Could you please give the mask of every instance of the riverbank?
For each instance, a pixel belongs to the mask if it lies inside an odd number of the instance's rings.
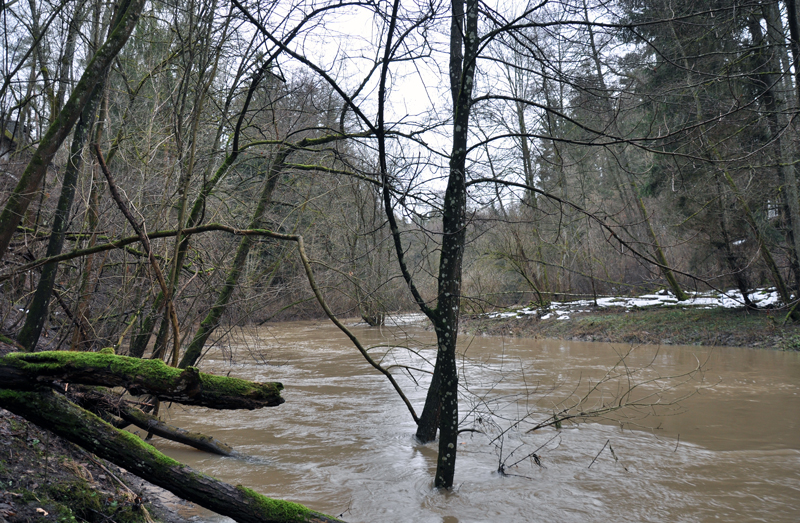
[[[162,502],[161,496],[168,494],[106,461],[101,459],[10,412],[0,409],[0,523],[29,523],[33,521],[67,523],[78,522],[103,523],[112,521],[116,523],[177,523],[184,520]]]
[[[671,307],[583,307],[579,310],[570,311],[568,315],[541,311],[534,313],[511,310],[492,314],[462,315],[461,330],[464,334],[536,338],[548,338],[578,341],[635,344],[727,346],[777,349],[782,350],[800,350],[800,324],[784,321],[786,313],[773,309],[747,310],[743,308]]]

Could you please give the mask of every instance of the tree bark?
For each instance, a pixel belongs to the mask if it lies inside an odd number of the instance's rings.
[[[240,523],[289,523],[306,522],[335,523],[341,520],[311,510],[300,504],[268,498],[240,485],[235,487],[196,471],[164,455],[132,434],[115,428],[52,391],[19,392],[0,388],[0,406],[37,424],[101,457],[118,465],[156,485],[166,489],[179,497],[231,518]]]
[[[3,387],[28,390],[38,387],[44,382],[57,381],[111,387],[124,387],[133,395],[151,394],[162,401],[173,401],[189,405],[203,406],[218,409],[253,409],[281,405],[285,400],[279,395],[283,387],[279,382],[255,383],[237,378],[216,376],[198,372],[197,368],[179,369],[168,366],[160,360],[144,360],[111,354],[57,351],[34,353],[12,353],[0,359],[0,382]]]
[[[61,253],[70,213],[82,164],[82,153],[88,136],[91,130],[97,106],[102,94],[104,82],[100,81],[95,87],[92,95],[84,107],[81,117],[76,126],[72,141],[69,160],[65,170],[61,191],[52,225],[51,234],[46,253],[47,258]],[[36,346],[48,315],[49,304],[58,270],[58,263],[51,263],[44,266],[24,325],[17,339],[27,350],[32,351]]]
[[[787,104],[781,89],[785,79],[779,78],[782,66],[789,61],[780,53],[785,53],[785,40],[782,22],[777,6],[773,4],[763,5],[761,17],[751,17],[748,24],[753,42],[760,46],[764,46],[770,51],[759,53],[758,58],[763,71],[753,80],[761,91],[760,100],[766,113],[766,119],[772,141],[777,174],[781,187],[779,199],[785,226],[786,241],[789,246],[790,265],[795,278],[795,297],[800,286],[800,198],[793,159],[796,154],[786,130],[791,128],[787,115],[796,110],[796,104]],[[761,22],[762,17],[766,24],[766,34],[762,31]]]
[[[456,362],[456,352],[460,311],[463,257],[466,235],[466,165],[469,122],[472,103],[472,94],[479,42],[478,33],[478,0],[456,0],[452,5],[450,44],[450,80],[453,99],[453,142],[450,160],[450,168],[442,215],[443,232],[439,268],[437,305],[432,318],[437,337],[437,366],[440,372],[440,382],[438,400],[429,395],[429,399],[439,404],[430,407],[440,410],[439,437],[437,468],[434,483],[437,488],[451,488],[453,484],[456,458],[458,429],[458,374]],[[424,409],[428,410],[428,400]]]
[[[416,439],[421,443],[427,443],[435,440],[440,423],[441,413],[441,404],[439,400],[439,394],[441,379],[441,366],[435,365],[431,380],[426,395],[426,400],[419,418],[415,435]]]

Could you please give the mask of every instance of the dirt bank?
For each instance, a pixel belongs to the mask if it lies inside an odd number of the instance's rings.
[[[800,325],[789,322],[783,324],[785,314],[772,309],[753,310],[717,308],[713,309],[668,307],[638,308],[607,307],[571,313],[562,316],[543,314],[522,314],[512,317],[480,315],[463,315],[461,321],[461,331],[467,334],[562,339],[566,340],[645,344],[729,346],[796,350],[800,349]]]
[[[160,496],[162,491],[119,468],[48,432],[7,411],[0,409],[0,523],[58,522],[67,523],[83,521],[91,523],[151,523],[155,521],[178,523],[184,521],[174,511],[164,504]]]

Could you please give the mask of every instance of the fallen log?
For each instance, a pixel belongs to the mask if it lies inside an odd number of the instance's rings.
[[[253,409],[281,405],[285,400],[279,395],[284,386],[278,382],[256,383],[236,378],[201,373],[195,368],[179,369],[168,366],[160,360],[145,360],[105,353],[58,351],[48,351],[35,353],[12,353],[0,358],[0,383],[7,388],[19,390],[34,390],[48,380],[108,387],[123,387],[134,395],[150,394],[162,401],[202,406],[218,409]]]
[[[207,452],[230,457],[234,452],[233,448],[211,436],[186,430],[166,423],[151,415],[131,406],[125,406],[120,409],[119,415],[122,419],[146,431],[150,434],[174,441]]]
[[[0,407],[15,413],[42,427],[149,481],[173,493],[177,496],[242,523],[341,523],[338,519],[315,511],[296,503],[268,498],[240,485],[235,487],[196,471],[162,454],[150,445],[128,432],[116,429],[93,414],[68,401],[64,396],[51,390],[33,391],[19,391],[0,388]]]
[[[79,406],[91,412],[116,428],[122,429],[130,425],[135,425],[151,434],[195,448],[199,450],[219,455],[230,456],[235,453],[234,449],[220,440],[205,434],[193,432],[165,423],[156,417],[141,410],[122,397],[104,388],[77,385],[69,388],[68,398]]]

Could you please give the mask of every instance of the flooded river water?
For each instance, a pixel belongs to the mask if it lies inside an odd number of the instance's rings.
[[[460,437],[455,490],[443,494],[431,488],[436,462],[436,444],[421,445],[414,440],[415,423],[386,379],[369,367],[345,337],[329,323],[285,323],[234,335],[223,348],[214,348],[201,364],[202,370],[260,381],[282,381],[286,404],[256,411],[220,411],[175,406],[167,413],[170,423],[213,435],[237,449],[242,457],[217,457],[157,439],[156,446],[173,457],[227,482],[246,485],[265,495],[295,501],[352,522],[706,522],[795,522],[800,520],[800,354],[753,349],[643,346],[634,348],[614,372],[622,377],[605,382],[578,410],[607,407],[619,401],[660,402],[663,406],[642,406],[579,423],[524,434],[529,425],[576,401],[632,348],[626,345],[462,336],[465,395],[460,410],[465,413],[464,426],[481,432],[466,432]],[[431,335],[417,326],[381,329],[353,328],[380,356],[390,347],[406,344],[421,352],[417,354],[393,348],[383,362],[420,366],[420,358],[432,356]],[[425,400],[424,375],[412,371],[411,378],[398,367],[394,372],[419,413]],[[221,518],[202,511],[197,519],[209,521]],[[628,395],[630,383],[644,383]],[[506,476],[497,472],[500,463],[506,466]]]

